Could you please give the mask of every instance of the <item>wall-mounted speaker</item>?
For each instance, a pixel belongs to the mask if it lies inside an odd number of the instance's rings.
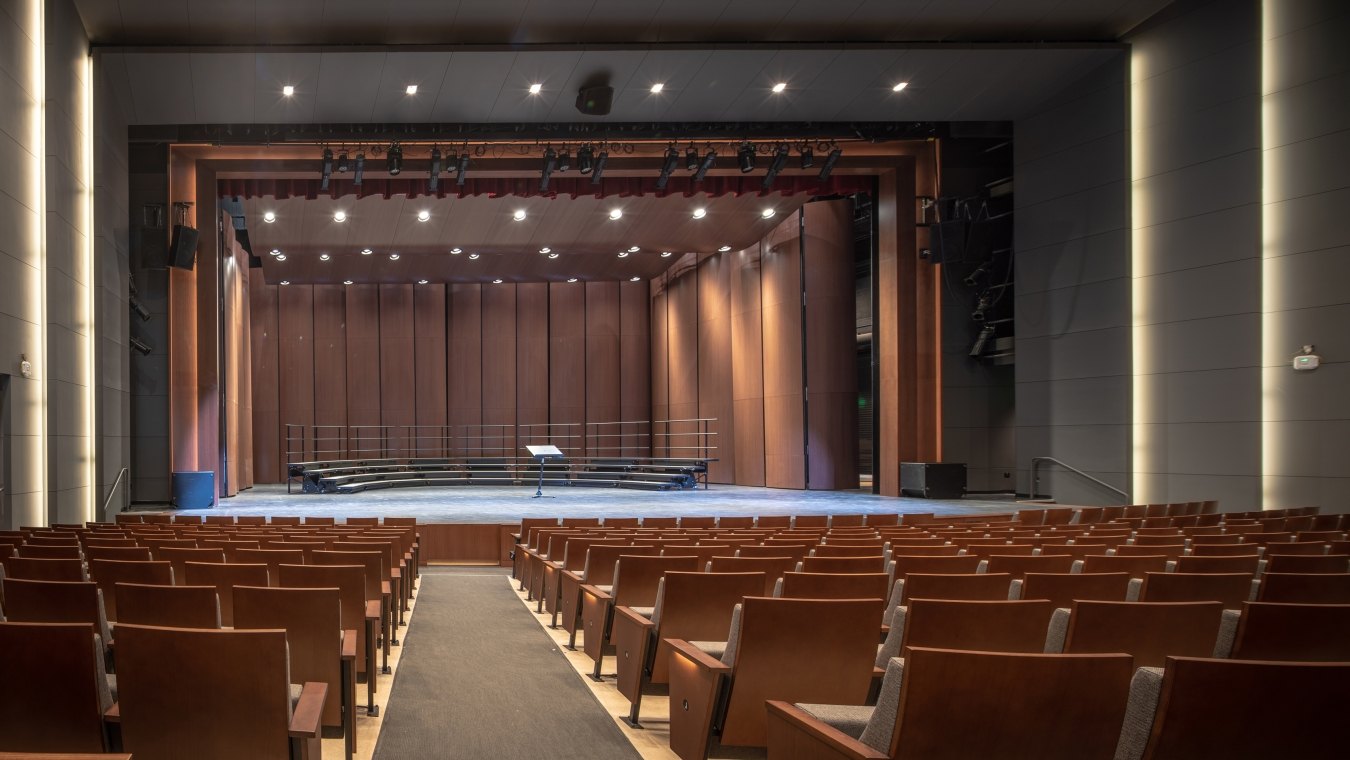
[[[190,270],[194,267],[199,234],[195,228],[180,224],[174,226],[171,245],[169,251],[169,266]]]
[[[607,116],[611,111],[614,91],[612,87],[607,85],[593,86],[583,87],[579,90],[576,101],[576,108],[582,114],[594,116]]]

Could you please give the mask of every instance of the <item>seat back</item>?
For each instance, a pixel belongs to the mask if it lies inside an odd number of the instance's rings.
[[[613,597],[615,605],[634,607],[654,606],[661,578],[668,572],[697,572],[701,563],[697,557],[687,556],[620,555],[613,577]]]
[[[872,600],[783,599],[748,597],[742,603],[739,632],[734,652],[733,677],[722,726],[722,743],[733,746],[765,746],[766,699],[829,704],[862,704],[868,692],[876,652],[879,610]],[[730,641],[727,655],[733,655]]]
[[[269,585],[276,587],[282,585],[279,580],[279,569],[281,565],[299,565],[304,564],[304,554],[302,550],[276,549],[238,549],[234,561],[247,564],[262,564],[267,566]]]
[[[853,544],[842,544],[832,543],[813,547],[811,554],[815,557],[865,557],[882,555],[884,551],[883,542],[869,540],[865,543]]]
[[[1267,543],[1264,555],[1268,558],[1279,555],[1310,556],[1325,555],[1327,551],[1327,542],[1323,541],[1310,540],[1285,543],[1277,542]]]
[[[1232,659],[1350,662],[1350,604],[1297,604],[1248,602],[1244,604],[1231,655]]]
[[[1192,546],[1191,556],[1260,556],[1260,547],[1250,544],[1209,544],[1197,543]]]
[[[1262,576],[1256,600],[1264,602],[1316,604],[1350,604],[1350,573],[1326,574],[1267,573]]]
[[[998,652],[1043,652],[1053,607],[1046,600],[992,601],[940,600],[914,598],[908,602],[901,647],[902,654],[910,646],[929,647],[939,644],[946,648]]]
[[[45,559],[70,559],[79,560],[83,557],[79,544],[63,545],[51,545],[27,544],[18,546],[16,550],[17,556],[22,557]]]
[[[83,562],[78,559],[53,559],[13,556],[0,558],[0,565],[3,569],[6,577],[33,580],[80,582],[88,580]]]
[[[365,567],[358,565],[286,565],[278,567],[279,586],[285,588],[338,588],[341,607],[341,625],[344,630],[356,630],[357,671],[364,674],[366,667],[365,648],[366,628],[364,624],[366,604],[365,587]]]
[[[1132,577],[1141,578],[1148,572],[1165,572],[1168,559],[1164,554],[1144,556],[1101,556],[1091,555],[1084,558],[1083,572],[1090,573],[1123,572],[1129,573]]]
[[[1249,573],[1168,573],[1150,572],[1145,574],[1143,586],[1139,597],[1140,601],[1158,602],[1213,601],[1221,602],[1225,609],[1240,609],[1242,604],[1250,598],[1253,575]]]
[[[101,753],[107,750],[102,714],[111,704],[104,673],[102,653],[95,643],[94,627],[81,623],[40,623],[0,622],[0,700],[0,752],[49,753]]]
[[[696,561],[696,565],[700,568],[704,567],[714,556],[734,556],[736,551],[734,547],[723,544],[705,544],[696,546],[676,546],[666,545],[663,549],[663,555],[671,556],[693,557]]]
[[[802,561],[810,551],[811,546],[804,544],[797,544],[748,545],[740,547],[737,553],[738,557],[791,557],[796,562]]]
[[[1183,555],[1186,547],[1178,538],[1178,543],[1166,545],[1120,545],[1114,548],[1117,557],[1144,557],[1161,555],[1170,560],[1174,560]]]
[[[131,583],[147,585],[173,585],[174,573],[170,563],[166,561],[134,561],[93,559],[89,563],[89,571],[91,578],[102,590],[107,617],[112,622],[119,622],[116,599],[115,586],[120,583]]]
[[[41,581],[5,578],[0,581],[4,590],[0,597],[4,602],[4,614],[10,622],[79,623],[91,625],[102,636],[106,645],[110,637],[107,618],[100,589],[94,582],[69,582]]]
[[[877,599],[878,621],[883,611],[889,590],[889,576],[884,573],[840,573],[788,572],[783,574],[782,598],[813,599]]]
[[[202,548],[219,548],[225,552],[226,561],[231,563],[240,561],[237,555],[238,551],[248,549],[256,550],[260,548],[259,540],[245,540],[203,539],[198,542]]]
[[[187,548],[167,547],[152,551],[156,560],[167,561],[173,566],[175,582],[181,584],[185,583],[185,567],[186,562],[209,563],[225,563],[225,557],[224,550],[219,548]]]
[[[585,583],[596,585],[608,585],[612,583],[615,564],[621,556],[648,556],[659,555],[660,551],[657,547],[601,544],[593,544],[588,549],[585,563],[582,569],[582,576]]]
[[[116,596],[119,621],[118,629],[119,635],[123,624],[185,628],[216,629],[221,627],[220,609],[215,586],[170,586],[117,583],[114,590]]]
[[[1126,653],[1134,656],[1135,667],[1162,667],[1167,656],[1212,657],[1218,637],[1223,607],[1218,602],[1137,602],[1075,601],[1069,616],[1067,632],[1064,639],[1063,653]]]
[[[126,625],[118,627],[118,694],[124,747],[138,760],[168,760],[187,757],[216,758],[235,757],[262,760],[287,760],[290,754],[289,726],[290,714],[286,635],[284,630],[191,630]]]
[[[91,546],[86,547],[84,551],[86,560],[98,560],[151,561],[151,554],[149,548],[133,546]]]
[[[1049,573],[1069,573],[1075,560],[1072,556],[1064,555],[1030,556],[1020,555],[994,555],[989,557],[986,573],[1005,573],[1017,578],[1023,578],[1028,572]]]
[[[312,555],[313,565],[357,565],[363,568],[365,595],[366,601],[380,601],[382,597],[382,565],[384,561],[382,555],[378,552],[318,551],[314,551]]]
[[[901,579],[912,573],[938,574],[976,573],[980,562],[980,557],[971,555],[951,556],[918,556],[896,555],[892,560],[895,564],[895,579]]]
[[[236,629],[285,629],[289,652],[290,678],[291,683],[323,682],[328,685],[322,721],[325,726],[342,726],[341,685],[341,664],[343,625],[340,592],[338,588],[278,588],[238,585],[230,591]]]
[[[266,564],[224,564],[187,562],[185,566],[185,585],[196,586],[212,586],[216,589],[220,606],[221,624],[226,627],[234,627],[233,598],[232,589],[237,586],[269,586],[269,570]]]
[[[728,557],[714,556],[710,561],[710,572],[715,573],[762,573],[765,578],[765,589],[748,595],[772,596],[777,580],[786,573],[794,570],[797,560],[790,557]]]
[[[1133,667],[1130,656],[1118,654],[1086,655],[1009,654],[915,647],[907,653],[889,756],[896,758],[1031,758],[1072,757],[1084,760],[1112,758],[1125,711]],[[1009,705],[1046,705],[1046,710],[1030,711],[1007,709]]]
[[[1298,758],[1302,760],[1341,758],[1345,757],[1344,705],[1350,702],[1350,664],[1287,663],[1170,657],[1159,688],[1157,676],[1142,670],[1132,688],[1131,703],[1156,705],[1151,722],[1146,720],[1134,727],[1127,722],[1117,759],[1142,757],[1146,760],[1188,760],[1206,758]],[[1279,699],[1274,695],[1298,695],[1297,699]],[[1271,699],[1252,699],[1253,695],[1270,695]]]
[[[884,572],[886,568],[885,557],[879,553],[871,556],[855,556],[849,557],[827,556],[806,556],[801,560],[803,572],[812,573],[871,573]]]
[[[1333,574],[1350,572],[1350,557],[1344,554],[1320,555],[1296,555],[1270,554],[1268,550],[1276,545],[1272,544],[1267,550],[1267,563],[1266,568],[1268,572],[1291,573],[1322,573]]]
[[[973,600],[1007,600],[1012,576],[1007,573],[941,574],[909,573],[905,578],[904,591],[906,598],[923,599]]]
[[[1242,555],[1238,556],[1181,556],[1176,561],[1175,573],[1243,573],[1255,575],[1259,567],[1260,558],[1254,555]]]

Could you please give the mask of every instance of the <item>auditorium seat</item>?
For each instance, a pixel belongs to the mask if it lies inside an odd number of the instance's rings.
[[[193,586],[183,585],[171,586],[116,583],[114,591],[118,611],[117,632],[121,632],[123,624],[186,628],[221,629],[220,607],[215,586]]]
[[[615,565],[621,555],[648,556],[659,555],[657,547],[622,544],[592,544],[587,550],[584,562],[580,571],[563,570],[559,575],[559,598],[558,609],[563,628],[569,635],[568,648],[575,648],[577,634],[581,621],[581,587],[586,584],[604,589],[612,584]]]
[[[600,681],[604,654],[611,648],[614,607],[619,604],[635,611],[651,613],[655,605],[657,590],[661,579],[667,571],[696,572],[701,563],[698,557],[686,555],[666,556],[622,555],[616,560],[609,585],[604,587],[588,583],[581,586],[581,611],[584,652],[595,662],[592,677]]]
[[[243,564],[263,564],[267,568],[269,584],[274,587],[282,585],[279,580],[279,569],[281,565],[299,565],[304,564],[304,551],[297,549],[268,549],[241,549],[235,552],[235,557],[233,561]]]
[[[811,556],[802,557],[801,566],[803,572],[816,573],[868,573],[885,572],[887,558],[879,553],[870,556],[831,557]]]
[[[117,584],[124,583],[151,585],[173,585],[174,573],[169,562],[108,560],[94,559],[89,562],[89,573],[92,581],[96,582],[102,591],[108,619],[112,622],[119,622],[119,617],[115,588]]]
[[[94,627],[83,623],[48,623],[0,622],[0,708],[0,752],[100,753],[110,749],[102,715],[112,704],[102,649],[97,643]]]
[[[1013,577],[1007,573],[938,574],[909,573],[902,584],[897,581],[896,586],[902,591],[892,595],[893,602],[902,603],[905,598],[924,599],[967,600],[974,601],[981,600],[996,601],[1009,599],[1010,587]]]
[[[777,582],[785,573],[794,571],[797,561],[790,557],[724,557],[718,556],[712,558],[707,567],[710,573],[763,573],[765,578],[765,588],[749,595],[772,596]]]
[[[1078,600],[1069,608],[1055,609],[1045,647],[1046,653],[1127,653],[1134,657],[1136,667],[1161,667],[1167,656],[1185,656],[1206,657],[1214,656],[1219,635],[1223,606],[1217,602],[1131,602]]]
[[[151,561],[151,554],[148,548],[133,546],[101,546],[87,545],[84,550],[84,556],[87,561],[100,560]]]
[[[1179,573],[1245,573],[1255,576],[1260,568],[1260,558],[1254,555],[1218,556],[1194,556],[1188,555],[1177,558],[1169,567],[1169,571]]]
[[[1115,760],[1227,760],[1233,758],[1297,758],[1301,760],[1331,760],[1345,757],[1344,705],[1350,702],[1350,664],[1285,663],[1170,657],[1164,669],[1144,668],[1135,673]]]
[[[406,571],[406,564],[403,560],[400,544],[394,539],[384,539],[364,535],[358,540],[352,539],[332,542],[331,548],[335,551],[357,552],[374,551],[381,555],[381,571],[383,581],[389,584],[391,596],[391,623],[395,618],[399,626],[405,622],[403,617],[406,610],[409,587],[405,581],[410,581],[411,577]],[[399,644],[396,634],[390,643]]]
[[[1261,550],[1259,546],[1249,544],[1237,543],[1235,544],[1197,544],[1192,546],[1191,555],[1196,556],[1260,556]]]
[[[82,559],[47,559],[12,556],[0,558],[0,564],[3,568],[6,577],[20,579],[78,582],[89,580]]]
[[[1273,573],[1267,572],[1261,576],[1255,601],[1314,604],[1350,604],[1350,573],[1329,574],[1313,573]]]
[[[27,544],[16,547],[15,554],[19,557],[41,559],[67,559],[80,560],[84,557],[78,544],[64,545],[53,545]]]
[[[834,543],[835,539],[827,539],[827,543],[819,546],[812,547],[809,556],[820,557],[862,557],[884,555],[888,553],[882,542],[868,540],[855,543]]]
[[[1075,572],[1094,573],[1126,572],[1135,578],[1142,578],[1147,572],[1165,572],[1168,559],[1165,555],[1133,556],[1107,556],[1089,555],[1079,562],[1075,563]]]
[[[1150,572],[1145,574],[1138,596],[1139,601],[1162,602],[1218,601],[1227,609],[1240,609],[1243,603],[1251,599],[1253,575],[1249,573],[1168,573]]]
[[[112,638],[102,592],[94,582],[73,582],[45,581],[4,578],[0,582],[3,587],[3,617],[11,622],[46,623],[81,623],[91,625],[101,638],[104,647],[112,647]]]
[[[382,579],[382,570],[383,556],[378,552],[315,551],[312,556],[314,565],[329,566],[362,566],[368,617],[372,604],[377,604],[380,612],[380,627],[381,671],[389,674],[388,659],[392,643],[392,626],[391,595],[389,587]]]
[[[151,551],[156,560],[169,562],[174,571],[175,583],[186,584],[184,567],[187,562],[206,563],[222,563],[226,562],[223,548],[188,548],[166,547]]]
[[[380,603],[366,601],[365,586],[365,568],[358,565],[287,565],[279,566],[280,588],[336,588],[339,594],[343,630],[355,630],[356,636],[354,644],[357,654],[356,675],[366,677],[367,697],[366,713],[373,717],[379,714],[374,700],[377,689],[376,644],[378,627],[380,622]]]
[[[778,760],[883,760],[890,758],[1072,758],[1076,760],[1112,760],[1126,706],[1132,668],[1131,657],[1119,654],[1087,655],[1014,654],[919,647],[909,650],[908,658],[890,660],[877,707],[861,707],[848,704],[816,704],[771,700],[767,703],[769,756]],[[1025,704],[1036,709],[1014,709]]]
[[[875,599],[876,617],[879,625],[890,593],[890,577],[884,573],[851,573],[786,572],[782,577],[781,588],[775,596],[786,598],[811,599]]]
[[[185,567],[185,586],[211,586],[216,589],[219,600],[221,623],[224,627],[234,627],[233,596],[232,589],[237,586],[269,586],[269,572],[266,564],[227,564],[186,562]]]
[[[982,571],[990,573],[1006,573],[1015,578],[1023,578],[1027,572],[1050,573],[1070,573],[1075,558],[1068,555],[1029,556],[1025,555],[996,555],[991,556],[982,563]]]
[[[966,650],[1006,652],[1037,653],[1044,651],[1053,608],[1046,600],[1005,600],[983,601],[929,599],[915,598],[892,610],[890,628],[875,660],[878,669],[892,657],[902,657],[907,647],[942,647]]]
[[[1336,574],[1350,572],[1350,556],[1342,554],[1322,555],[1270,554],[1268,549],[1265,567],[1266,572],[1289,573],[1321,573]]]
[[[737,552],[738,557],[791,557],[798,562],[804,559],[812,547],[805,543],[795,544],[751,545],[741,547]]]
[[[1240,614],[1234,610],[1225,611],[1223,639],[1220,643],[1220,652],[1234,659],[1266,660],[1325,661],[1350,662],[1350,604],[1303,604],[1248,602],[1243,605]]]
[[[190,630],[127,625],[119,629],[117,714],[125,748],[137,760],[178,760],[185,757],[245,757],[260,760],[277,760],[320,757],[320,722],[327,689],[324,683],[311,682],[297,685],[290,683],[285,631],[279,630]]]
[[[683,760],[701,760],[707,757],[711,738],[715,735],[724,746],[765,747],[765,699],[852,704],[861,704],[870,689],[877,631],[875,606],[867,600],[813,600],[748,597],[734,611],[724,653],[716,659],[687,640],[671,640],[670,677],[670,748]]]

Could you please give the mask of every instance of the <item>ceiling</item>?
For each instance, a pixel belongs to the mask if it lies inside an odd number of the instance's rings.
[[[214,0],[74,0],[90,36],[96,44],[175,45],[265,45],[294,44],[369,45],[538,44],[833,41],[974,41],[1115,40],[1168,4],[1170,0],[786,0],[382,0],[232,0],[227,5]]]
[[[432,282],[538,281],[651,279],[662,273],[685,252],[711,252],[726,244],[735,250],[753,245],[809,199],[805,195],[750,194],[709,199],[702,194],[689,198],[648,196],[598,199],[593,197],[457,198],[356,197],[305,199],[248,198],[243,203],[253,251],[263,259],[266,282],[319,283],[365,282],[404,283],[426,279]],[[706,217],[694,220],[692,210],[705,206]],[[268,253],[275,248],[286,254],[284,263]],[[554,260],[538,251],[545,246],[559,255]],[[344,222],[333,221],[337,209],[349,215]],[[624,213],[617,221],[608,217],[615,207]],[[622,258],[617,254],[634,246],[641,249]],[[523,222],[512,218],[516,210],[527,212]],[[275,222],[265,223],[263,213],[276,213]],[[416,217],[424,209],[431,215],[425,223]],[[773,208],[775,216],[765,219],[761,212]],[[363,247],[372,248],[372,255],[361,254]]]

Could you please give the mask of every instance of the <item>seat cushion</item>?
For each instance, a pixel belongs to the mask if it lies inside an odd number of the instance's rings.
[[[871,718],[875,708],[870,706],[862,706],[800,703],[795,706],[823,722],[855,739],[859,739],[868,722]]]
[[[650,620],[653,616],[656,608],[654,607],[633,607],[627,608],[635,613]]]
[[[292,715],[302,695],[303,686],[298,684],[289,684],[289,696]]]
[[[715,659],[721,660],[727,648],[726,642],[704,641],[691,641],[690,643],[704,653]]]

